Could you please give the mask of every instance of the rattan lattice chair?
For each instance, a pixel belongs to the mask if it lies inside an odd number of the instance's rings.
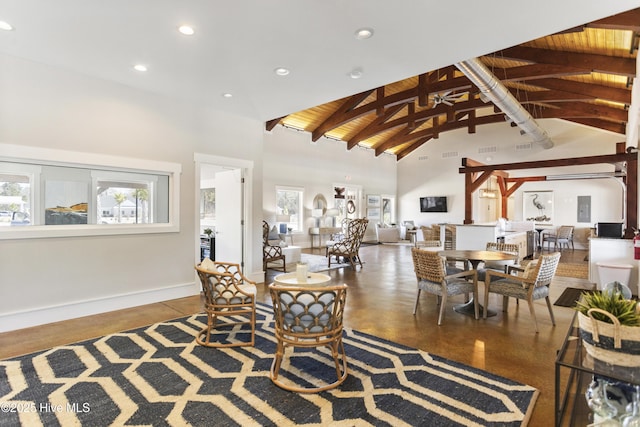
[[[517,267],[508,267],[509,273],[488,270],[486,276],[485,287],[484,306],[488,309],[488,303],[489,293],[495,293],[503,296],[503,311],[506,312],[508,308],[508,297],[513,297],[519,299],[527,300],[532,319],[533,319],[536,333],[538,333],[538,328],[533,301],[544,298],[546,302],[552,323],[555,327],[555,321],[551,303],[549,297],[549,288],[558,266],[561,254],[557,252],[547,255],[542,255],[538,260],[527,265],[524,269]],[[516,275],[509,274],[514,271],[520,272]],[[488,310],[484,310],[484,318]]]
[[[417,281],[418,291],[414,308],[414,316],[416,313],[421,291],[437,295],[440,306],[438,321],[438,325],[441,325],[444,315],[447,298],[450,296],[473,293],[475,316],[477,320],[479,315],[478,298],[477,271],[473,270],[464,270],[451,274],[447,274],[446,259],[435,252],[416,248],[412,248],[412,255]]]
[[[344,310],[346,301],[347,285],[306,287],[298,286],[284,286],[276,282],[269,285],[270,294],[272,298],[274,311],[276,346],[276,353],[270,369],[270,378],[275,384],[284,389],[302,393],[314,393],[334,388],[340,385],[347,377],[347,360],[342,339]],[[287,347],[294,347],[313,348],[327,346],[330,350],[336,374],[336,380],[330,383],[313,387],[303,387],[281,381],[279,374]]]
[[[246,278],[242,273],[239,264],[220,262],[215,262],[205,257],[201,264],[195,267],[201,282],[204,302],[204,308],[207,315],[207,326],[200,331],[195,338],[198,344],[209,347],[228,347],[253,346],[255,341],[255,329],[256,311],[255,300],[257,292],[256,283]],[[218,323],[218,317],[223,317],[230,319],[223,324],[226,328],[230,328],[225,340],[219,341],[212,341],[213,335],[222,336],[222,333],[214,331]],[[250,341],[235,340],[239,328],[242,332],[241,325],[250,324]],[[238,320],[238,317],[243,317],[248,320]]]
[[[265,221],[263,221],[263,269],[265,273],[265,282],[266,278],[268,266],[269,263],[274,262],[281,260],[282,262],[282,269],[285,274],[286,272],[286,258],[282,251],[282,247],[278,246],[270,245],[268,239],[269,234],[270,230],[269,224]]]
[[[351,220],[350,218],[342,218],[340,226],[341,231],[337,233],[330,234],[330,240],[326,241],[325,248],[325,256],[328,256],[328,252],[329,248],[339,242],[343,241],[348,234],[349,230],[349,224]]]
[[[330,267],[332,257],[336,257],[337,260],[341,257],[348,261],[355,270],[356,262],[362,267],[363,265],[359,255],[359,251],[368,223],[368,219],[364,218],[357,219],[352,219],[348,224],[347,236],[341,241],[327,248],[328,267]]]

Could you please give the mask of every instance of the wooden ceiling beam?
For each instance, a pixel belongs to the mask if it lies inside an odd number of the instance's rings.
[[[640,9],[635,9],[624,12],[605,18],[589,23],[585,26],[592,28],[620,30],[627,30],[636,32],[640,32]]]
[[[559,90],[593,96],[600,99],[609,101],[622,103],[627,105],[631,103],[631,90],[600,85],[590,84],[569,80],[551,78],[532,81],[529,84],[541,87],[547,89]]]
[[[448,113],[450,110],[460,112],[474,111],[477,108],[486,107],[487,104],[475,99],[470,101],[464,101],[456,103],[451,107],[444,104],[441,104],[431,109],[426,109],[415,113],[413,119],[418,127],[424,122],[435,117]],[[349,140],[350,143],[356,144],[369,138],[376,135],[397,127],[405,126],[409,119],[406,117],[400,117],[393,120],[375,120],[360,131]]]
[[[554,103],[555,102],[582,101],[591,101],[597,99],[590,95],[554,90],[527,91],[511,89],[509,90],[515,98],[522,104],[540,102]]]
[[[414,101],[420,95],[419,91],[420,87],[419,83],[415,86],[407,90],[379,98],[381,92],[373,89],[353,96],[346,99],[342,106],[322,123],[312,131],[312,140],[316,141],[326,133],[350,121],[375,111],[379,111],[381,108]],[[463,76],[436,82],[429,85],[429,89],[430,93],[436,93],[448,90],[469,90],[472,85],[469,79]],[[375,101],[362,105],[360,105],[374,90],[378,96]]]
[[[388,139],[374,146],[377,155],[381,154],[385,151],[397,146],[402,145],[417,139],[425,137],[430,137],[435,138],[437,134],[443,132],[461,128],[468,127],[468,119],[452,122],[447,122],[438,126],[437,130],[430,128],[425,129],[414,132],[399,132]],[[474,124],[479,125],[494,123],[505,123],[503,113],[485,116],[475,118]]]
[[[434,117],[455,112],[473,112],[474,118],[476,108],[483,108],[488,105],[478,99],[472,99],[467,101],[457,102],[453,106],[449,106],[442,104],[432,109],[426,109],[416,113],[412,116],[399,117],[393,120],[389,120],[395,113],[389,116],[385,115],[382,121],[379,117],[373,121],[348,140],[348,147],[352,147],[357,145],[357,143],[394,128],[404,126],[412,119],[418,128],[420,122],[424,122]],[[593,99],[586,95],[579,95],[568,92],[554,91],[543,91],[523,93],[523,91],[514,92],[522,103],[533,102],[559,102],[569,100],[588,100]],[[475,133],[475,126],[471,118],[470,129],[470,133]],[[398,112],[402,108],[389,110]],[[403,108],[405,104],[399,106]],[[451,121],[450,116],[448,121]]]
[[[286,116],[282,116],[282,117],[270,120],[265,123],[265,129],[266,131],[270,131],[274,129]]]
[[[635,77],[636,71],[636,60],[632,58],[613,57],[605,55],[562,51],[518,46],[496,52],[496,56],[503,58],[524,61],[547,64],[563,65],[585,69],[589,69],[593,71],[625,76],[631,78]]]
[[[563,118],[565,120],[579,124],[612,132],[622,135],[626,135],[626,123],[619,122],[614,122],[597,118]]]
[[[492,73],[503,82],[516,81],[523,81],[534,80],[544,78],[566,76],[578,76],[591,73],[590,69],[564,65],[540,63],[537,63],[507,68],[493,68]]]
[[[617,122],[626,122],[628,119],[628,111],[600,104],[581,102],[559,102],[554,104],[554,108],[550,108],[538,109],[531,112],[536,114],[535,118],[599,118]]]
[[[322,123],[313,130],[312,131],[312,141],[316,141],[322,137],[327,132],[338,127],[343,124],[360,116],[353,113],[357,106],[365,100],[370,95],[375,91],[372,89],[352,96],[346,99],[344,103],[330,116]],[[363,111],[360,115],[365,115],[368,111]]]
[[[396,155],[397,161],[398,161],[407,156],[412,152],[433,138],[429,137],[425,137],[417,140],[415,142],[399,151]]]
[[[613,164],[621,162],[637,161],[638,153],[624,153],[620,154],[604,155],[584,157],[547,160],[542,160],[504,164],[500,164],[480,166],[465,166],[465,162],[463,158],[463,166],[459,169],[459,173],[476,173],[483,172],[487,170],[511,170],[534,169],[550,167],[556,167],[582,165],[601,164]]]
[[[376,129],[382,126],[390,119],[409,104],[407,103],[404,104],[398,104],[387,108],[385,112],[382,116],[377,117],[368,125],[362,129],[355,135],[350,138],[347,142],[347,147],[349,150],[356,146],[359,142],[365,140],[376,132],[371,133],[372,129]]]

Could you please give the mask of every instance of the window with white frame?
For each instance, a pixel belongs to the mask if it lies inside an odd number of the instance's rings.
[[[281,232],[289,231],[284,229],[291,229],[291,231],[302,231],[303,223],[303,202],[304,188],[294,187],[276,186],[276,221]]]
[[[0,239],[115,234],[131,234],[178,231],[178,203],[176,185],[179,181],[180,165],[176,164],[105,156],[104,164],[95,161],[103,156],[61,151],[59,155],[55,150],[42,150],[42,157],[0,159]],[[59,161],[57,157],[73,158],[77,156],[94,161],[89,164],[80,164],[69,161]],[[22,152],[21,147],[0,144],[0,146]],[[105,231],[105,225],[118,226],[118,230]],[[27,153],[40,152],[40,149],[28,149]],[[154,169],[144,169],[151,164]],[[46,158],[53,153],[53,159]],[[139,168],[130,167],[137,164]]]

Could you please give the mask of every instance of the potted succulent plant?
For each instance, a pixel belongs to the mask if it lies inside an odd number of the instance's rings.
[[[604,292],[583,293],[582,299],[578,301],[575,308],[578,312],[578,318],[580,329],[580,334],[587,352],[596,359],[609,363],[622,366],[635,367],[640,366],[640,315],[638,303],[634,300],[625,298],[621,292]]]

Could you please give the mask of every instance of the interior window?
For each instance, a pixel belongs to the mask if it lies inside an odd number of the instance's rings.
[[[106,164],[101,164],[99,155],[79,155],[73,152],[56,153],[50,150],[42,154],[52,154],[53,160],[29,158],[0,160],[0,239],[116,234],[130,234],[178,231],[178,189],[180,168],[178,164],[121,158],[116,159],[106,158]],[[89,158],[91,165],[77,164],[66,161],[60,161],[60,157],[71,158]],[[16,146],[1,145],[9,150],[20,151]],[[106,227],[113,230],[103,231]],[[148,170],[143,166],[151,166]]]

